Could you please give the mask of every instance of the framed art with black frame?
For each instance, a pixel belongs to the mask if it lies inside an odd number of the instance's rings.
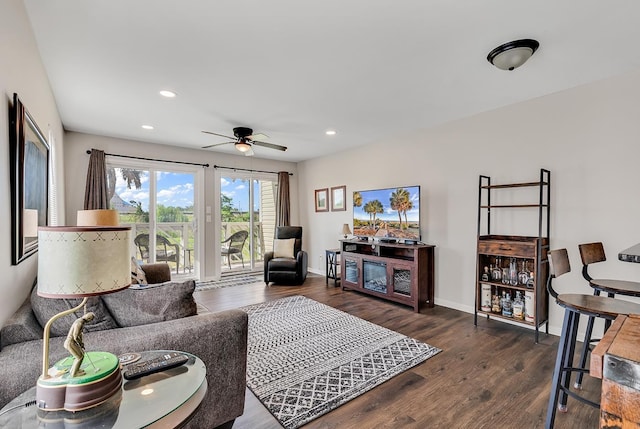
[[[22,103],[17,94],[13,94],[13,106],[9,109],[10,121],[11,198],[12,204],[12,262],[15,266],[36,252],[38,247],[37,227],[48,225],[49,145],[33,118]]]

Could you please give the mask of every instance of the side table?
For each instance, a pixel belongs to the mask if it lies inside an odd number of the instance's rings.
[[[340,281],[340,276],[338,272],[338,268],[340,265],[338,258],[340,254],[341,250],[339,249],[325,249],[326,275],[326,284],[328,285],[329,278],[334,280],[334,286],[337,286]]]
[[[35,405],[23,406],[31,401],[35,404],[36,387],[32,388],[20,395],[0,410],[0,426],[9,428],[18,427],[26,429],[31,428],[54,427],[95,428],[119,428],[123,429],[142,428],[157,428],[178,427],[189,420],[200,404],[207,391],[206,367],[198,357],[181,351],[190,358],[188,362],[181,366],[132,380],[124,380],[122,390],[105,402],[95,407],[80,412],[56,411],[41,411]],[[142,352],[140,361],[148,360],[168,352],[159,350]]]

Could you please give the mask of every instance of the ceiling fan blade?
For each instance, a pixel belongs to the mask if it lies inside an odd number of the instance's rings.
[[[269,139],[269,136],[266,135],[262,133],[256,133],[258,134],[253,134],[247,137],[248,138],[251,140],[260,140]]]
[[[253,140],[252,143],[257,146],[260,146],[268,148],[282,151],[286,151],[287,147],[275,144],[258,141]]]
[[[209,145],[201,147],[204,149],[219,146],[229,144],[234,144],[237,142],[233,141],[229,141],[231,142],[226,142],[214,144]]]
[[[228,136],[212,132],[203,130],[203,131],[200,132],[204,133],[209,134],[222,137],[233,140],[236,140],[236,138],[231,136]]]

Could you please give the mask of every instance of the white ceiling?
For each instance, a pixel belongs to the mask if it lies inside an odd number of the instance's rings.
[[[65,128],[74,131],[194,148],[226,140],[201,133],[201,129],[231,135],[233,126],[246,126],[271,137],[268,141],[290,147],[287,152],[255,147],[255,157],[299,161],[382,140],[411,134],[432,126],[640,68],[640,3],[636,0],[546,0],[525,2],[509,0],[320,0],[24,0]],[[511,72],[496,69],[485,60],[488,52],[502,43],[521,38],[534,38],[540,42],[540,49],[524,66]],[[167,88],[179,94],[175,99],[164,99],[157,92]],[[210,150],[237,153],[231,144]],[[325,136],[326,129],[336,129],[337,136]],[[142,130],[143,123],[155,126],[153,131]]]

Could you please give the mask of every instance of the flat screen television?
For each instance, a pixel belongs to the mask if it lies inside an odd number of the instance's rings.
[[[417,241],[421,240],[420,219],[420,186],[399,187],[353,192],[353,234],[361,239],[370,237]]]

